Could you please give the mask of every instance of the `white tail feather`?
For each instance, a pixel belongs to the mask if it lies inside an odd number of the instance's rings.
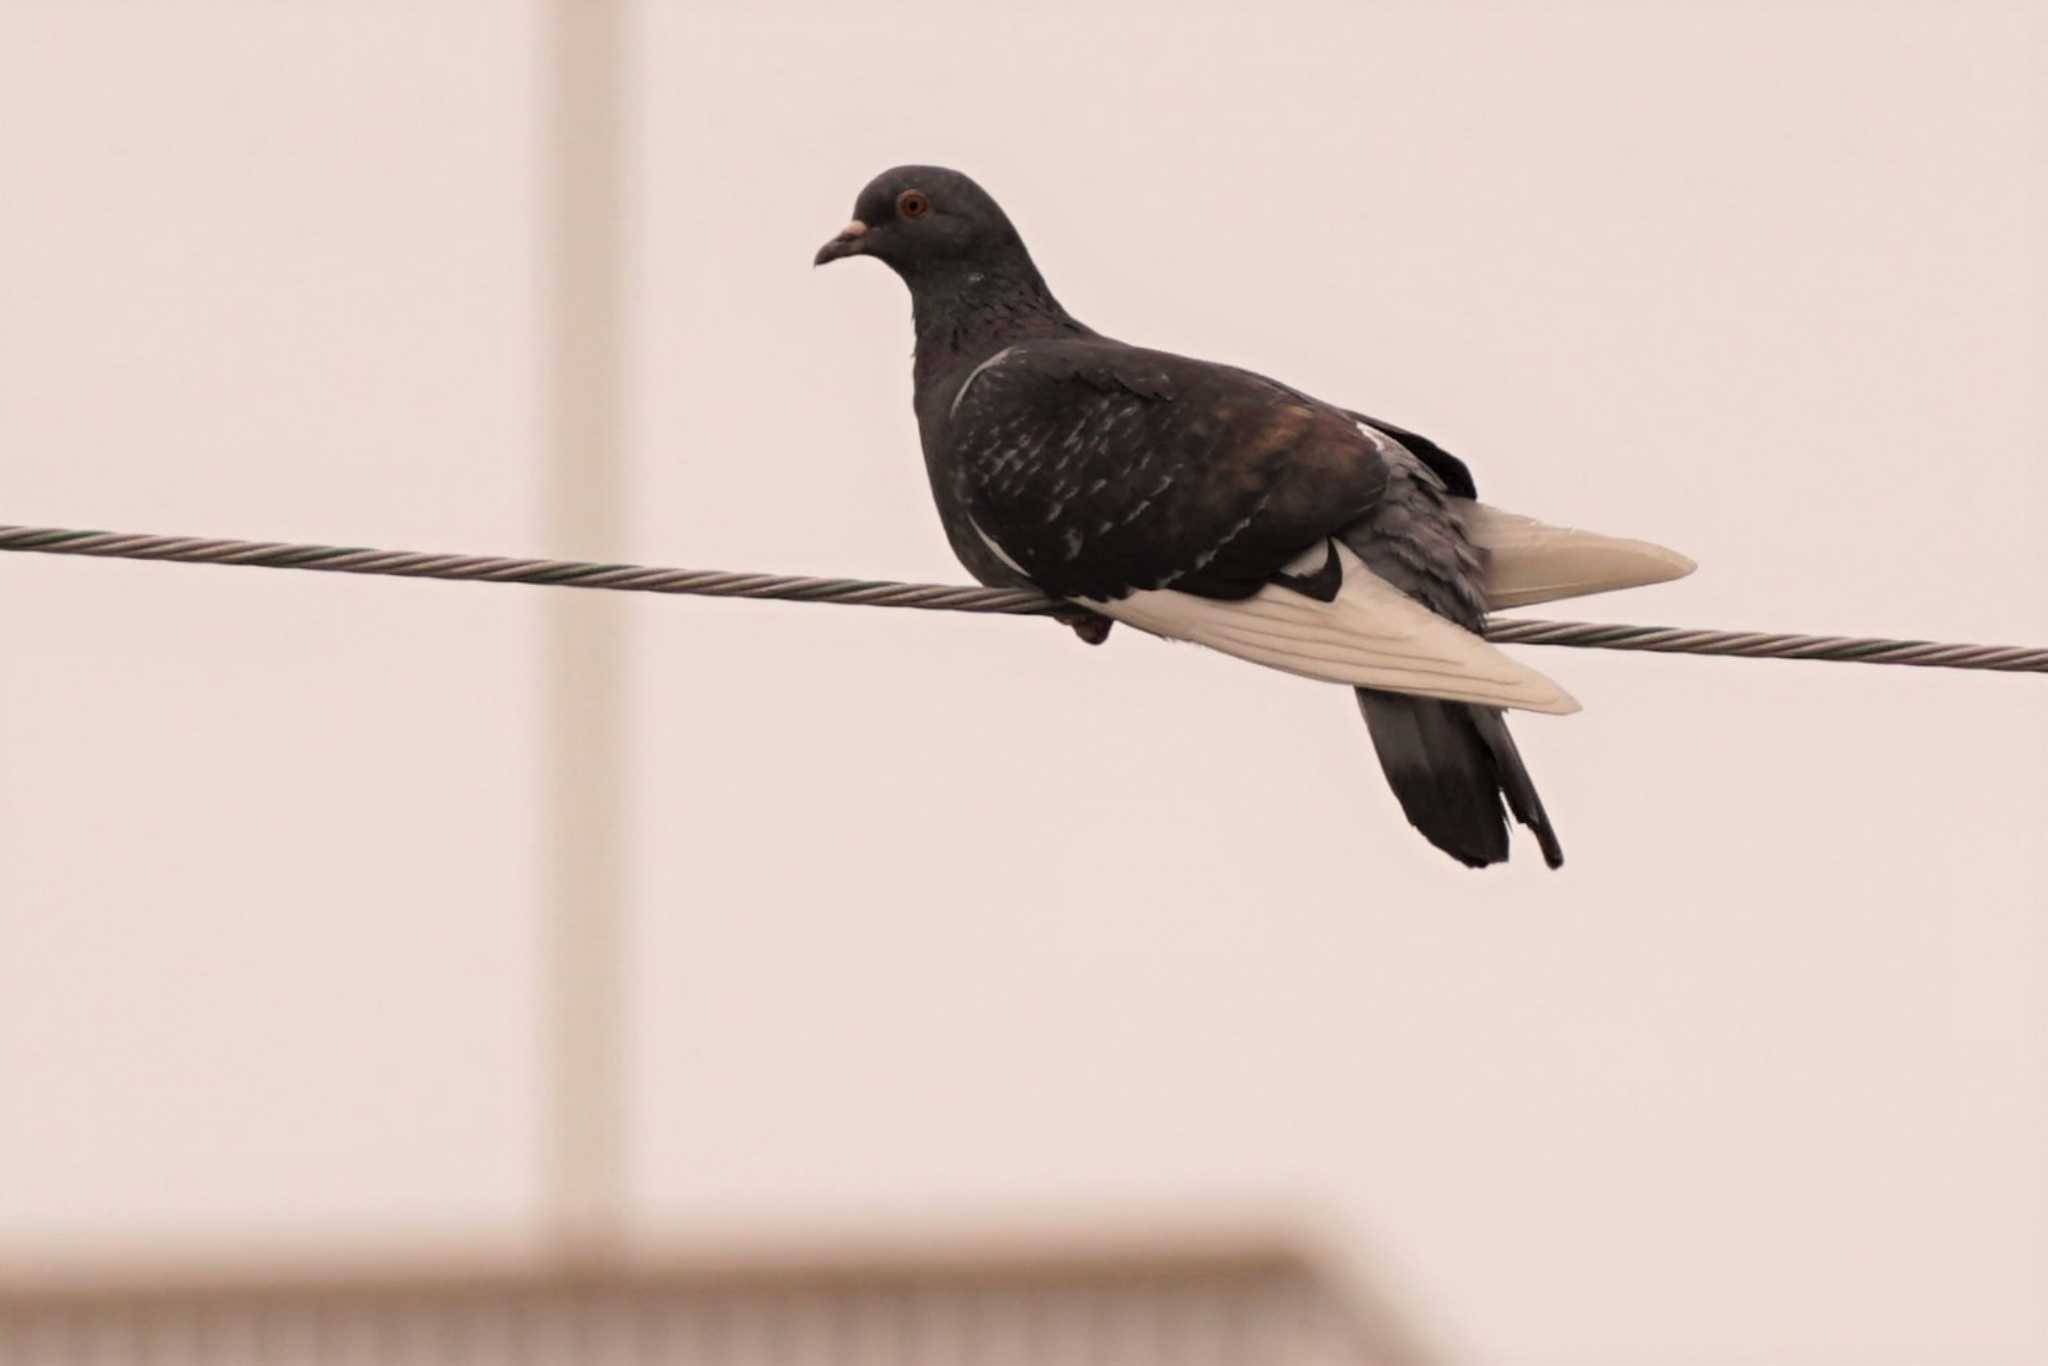
[[[1688,575],[1698,566],[1685,555],[1647,542],[1614,538],[1545,523],[1477,503],[1463,503],[1469,540],[1491,553],[1485,593],[1489,609],[1509,608],[1663,582]]]
[[[1091,609],[1149,633],[1200,644],[1255,663],[1319,680],[1458,701],[1560,714],[1577,711],[1580,705],[1555,683],[1397,590],[1367,568],[1349,548],[1332,542],[1344,574],[1338,597],[1327,604],[1285,588],[1268,586],[1245,600],[1217,600],[1168,590],[1138,591],[1114,601],[1083,600]]]

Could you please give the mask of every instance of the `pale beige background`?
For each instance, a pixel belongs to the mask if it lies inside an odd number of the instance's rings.
[[[2037,678],[1526,651],[1587,703],[1584,715],[1517,727],[1571,860],[1467,875],[1405,830],[1344,694],[1125,635],[1097,652],[1040,623],[655,600],[595,606],[630,619],[631,1190],[642,1226],[1268,1200],[1320,1210],[1452,1358],[1504,1362],[2033,1362],[2048,1358],[2048,763],[2048,701]],[[770,7],[643,5],[632,23],[630,524],[620,558],[740,568],[958,578],[928,507],[909,408],[907,303],[879,266],[807,267],[870,173],[913,158],[968,168],[1005,200],[1068,306],[1118,336],[1248,364],[1440,437],[1502,506],[1678,545],[1703,563],[1695,579],[1585,609],[1629,620],[2048,641],[2041,185],[2043,22],[2035,6],[915,7],[833,2]],[[517,1225],[536,1216],[537,593],[7,558],[0,722],[0,1240]],[[0,5],[0,520],[543,552],[537,19],[516,5]]]

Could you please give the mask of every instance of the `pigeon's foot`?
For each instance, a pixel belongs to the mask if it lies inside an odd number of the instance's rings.
[[[1053,613],[1054,619],[1070,627],[1082,641],[1090,645],[1100,645],[1105,641],[1114,623],[1111,619],[1098,613],[1080,608],[1070,608]]]

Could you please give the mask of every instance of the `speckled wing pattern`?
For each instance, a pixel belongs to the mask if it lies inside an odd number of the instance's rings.
[[[1049,595],[1114,600],[1136,589],[1169,589],[1211,598],[1248,598],[1303,551],[1362,516],[1381,496],[1388,470],[1350,417],[1247,372],[1093,338],[1022,343],[978,365],[953,400],[945,433],[952,467],[975,525],[1002,555]]]

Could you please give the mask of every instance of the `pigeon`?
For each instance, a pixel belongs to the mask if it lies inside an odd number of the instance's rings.
[[[1482,638],[1488,610],[1663,581],[1691,572],[1693,561],[1663,547],[1558,527],[1481,505],[1467,464],[1428,438],[1244,369],[1126,344],[1086,327],[1057,302],[1008,216],[979,184],[955,170],[910,164],[882,172],[858,194],[852,219],[816,253],[814,265],[865,255],[890,266],[910,289],[915,333],[914,403],[931,490],[951,549],[980,583],[1037,590],[1060,601],[1062,619],[1093,644],[1116,622],[1287,672],[1352,687],[1385,776],[1408,821],[1435,847],[1471,868],[1509,858],[1508,813],[1532,832],[1549,867],[1562,866],[1562,847],[1503,717],[1507,708],[1562,715],[1579,709],[1568,692]]]

